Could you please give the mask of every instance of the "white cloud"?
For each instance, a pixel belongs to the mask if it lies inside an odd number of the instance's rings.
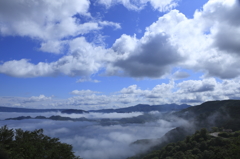
[[[114,62],[112,66],[108,71],[112,74],[116,69],[115,74],[120,75],[133,77],[140,78],[146,77],[157,78],[161,77],[169,73],[173,65],[175,65],[184,60],[183,56],[178,52],[178,47],[172,44],[169,39],[169,35],[164,32],[153,32],[147,31],[141,39],[136,39],[135,37],[131,37],[126,35],[124,35],[118,39],[116,41],[113,46],[113,50],[118,54],[118,58]]]
[[[33,96],[23,102],[25,103],[34,102],[38,102],[43,101],[50,100],[53,98],[51,97],[47,97],[44,95],[40,95],[38,96]]]
[[[187,78],[191,75],[186,72],[176,71],[173,75],[173,79],[177,79],[175,80]]]
[[[39,48],[41,51],[53,53],[59,54],[57,53],[62,53],[62,49],[63,50],[65,45],[67,44],[66,41],[46,41],[48,42],[41,43],[41,47]]]
[[[178,84],[178,86],[182,92],[183,93],[190,93],[199,92],[214,91],[215,87],[217,84],[216,80],[214,79],[206,79],[202,80],[190,80],[184,81]]]
[[[183,14],[176,10],[172,10],[161,17],[146,29],[144,36],[138,39],[135,35],[131,36],[124,34],[116,40],[111,49],[105,49],[104,45],[98,46],[88,42],[81,36],[71,40],[58,40],[64,37],[73,36],[90,32],[92,30],[97,30],[107,26],[111,26],[117,29],[121,27],[120,24],[107,21],[90,20],[84,23],[72,15],[78,14],[88,16],[89,1],[74,1],[70,4],[65,1],[56,2],[34,1],[28,2],[24,0],[16,3],[12,1],[7,2],[0,2],[2,7],[0,16],[1,26],[1,33],[5,35],[18,35],[34,37],[43,39],[40,50],[56,53],[60,53],[66,45],[69,46],[68,54],[63,56],[59,60],[50,63],[42,62],[35,64],[26,59],[7,61],[0,65],[0,72],[15,77],[28,77],[51,76],[62,75],[88,77],[102,69],[106,70],[105,74],[110,75],[126,76],[137,78],[163,78],[170,74],[173,67],[183,68],[195,71],[199,71],[205,73],[205,77],[217,77],[221,79],[229,79],[238,77],[240,73],[239,52],[240,22],[238,17],[240,8],[239,2],[235,0],[218,0],[220,1],[210,0],[204,5],[202,10],[196,11],[193,18],[189,19]],[[175,1],[166,0],[166,1],[145,0],[139,1],[111,1],[113,0],[101,1],[97,2],[110,7],[116,3],[121,3],[127,6],[131,5],[141,9],[147,2],[157,5],[174,4]],[[28,26],[38,28],[40,25],[40,29],[26,29],[27,33],[19,31],[9,26],[15,26],[25,21],[33,24]],[[38,11],[48,10],[36,18],[36,11],[27,5],[32,6],[39,6]],[[17,9],[10,13],[10,6]],[[22,15],[17,13],[24,8]],[[8,26],[9,31],[4,29],[4,25]],[[16,5],[21,3],[23,8]]]
[[[240,82],[239,78],[228,80],[218,81],[213,78],[207,78],[199,80],[187,80],[179,83],[175,83],[172,79],[168,83],[164,83],[157,85],[151,89],[142,89],[135,85],[131,85],[120,90],[112,93],[108,95],[96,91],[88,90],[74,90],[70,93],[75,96],[65,99],[58,99],[42,95],[38,97],[31,97],[27,98],[21,97],[1,97],[1,106],[15,106],[22,107],[39,108],[40,105],[42,109],[43,108],[73,108],[87,110],[103,109],[112,108],[118,108],[132,106],[139,104],[148,104],[153,105],[166,104],[170,104],[174,103],[179,104],[187,104],[196,105],[206,101],[216,100],[233,99],[240,99]]]
[[[109,97],[105,95],[99,94],[99,96],[96,92],[80,91],[76,93],[79,95],[77,96],[71,97],[67,99],[67,100],[59,104],[63,105],[71,107],[79,108],[80,109],[89,110],[98,108],[98,109],[103,107],[104,106],[111,104],[112,99]],[[86,92],[88,94],[83,94]],[[58,106],[58,103],[56,103],[57,104]]]
[[[137,89],[137,85],[132,85],[126,88],[124,88],[119,92],[122,94],[131,94],[140,93],[141,91],[138,87]]]
[[[54,0],[50,1],[42,0],[34,0],[30,1],[26,0],[18,1],[11,0],[7,1],[0,1],[0,35],[7,36],[20,36],[29,37],[34,39],[38,39],[41,44],[40,50],[46,52],[58,54],[62,52],[64,45],[67,41],[62,39],[69,39],[89,33],[93,31],[102,29],[103,27],[110,26],[119,29],[121,28],[120,24],[108,21],[103,21],[97,20],[91,16],[88,10],[90,6],[90,0],[72,0],[70,4],[68,0]]]
[[[101,93],[99,92],[88,90],[75,90],[71,92],[71,94],[76,95],[85,96],[95,94]]]
[[[58,37],[60,38],[67,35],[71,35],[78,31],[76,20],[73,16],[79,14],[89,16],[88,9],[90,4],[88,0],[84,0],[78,1],[79,0],[74,0],[70,3],[65,0],[55,1],[57,0],[51,1],[46,1],[42,0],[38,1],[35,0],[31,1],[24,0],[20,1],[9,0],[9,1],[0,1],[1,10],[0,8],[1,33],[4,35],[12,35],[29,36],[34,38],[49,39]]]
[[[239,76],[240,70],[236,68],[240,66],[238,61],[240,60],[239,51],[240,51],[239,44],[240,31],[239,29],[240,25],[240,21],[237,17],[240,13],[240,8],[239,1],[235,0],[228,0],[230,1],[225,0],[215,1],[212,0],[205,4],[202,11],[197,11],[195,14],[195,18],[199,23],[205,30],[209,30],[209,35],[208,35],[211,40],[209,44],[208,51],[204,54],[206,58],[202,58],[199,62],[203,66],[199,66],[207,71],[207,76],[212,76],[219,77],[224,79],[228,79],[233,78]]]
[[[114,5],[121,4],[125,7],[131,10],[140,10],[142,6],[140,5],[142,4],[136,1],[131,2],[130,0],[98,0],[98,4],[99,3],[106,6],[108,8],[113,6]]]
[[[24,130],[32,131],[36,129],[43,128],[44,130],[44,134],[51,137],[55,137],[59,138],[61,142],[69,144],[73,146],[73,150],[77,156],[78,155],[83,158],[88,159],[117,159],[126,158],[134,155],[145,150],[143,147],[133,147],[129,145],[136,140],[143,139],[147,139],[160,138],[167,132],[176,126],[180,125],[179,121],[175,122],[171,124],[163,119],[162,121],[142,124],[133,124],[121,126],[122,125],[101,126],[95,122],[80,122],[62,121],[40,120],[23,120],[19,121],[3,120],[0,124],[0,126],[6,125],[10,128],[14,128],[15,129],[20,128]],[[149,129],[154,130],[149,132]]]
[[[114,29],[121,29],[121,25],[118,23],[111,22],[107,21],[100,21],[99,24],[103,26],[111,26],[116,28]]]
[[[48,105],[55,101],[53,97],[55,96],[46,96],[42,94],[38,96],[32,96],[27,98],[25,97],[0,97],[1,101],[1,106],[13,107],[17,107],[32,108],[37,108],[37,109],[41,107],[42,109],[45,104],[47,104]]]
[[[100,81],[95,79],[87,78],[82,78],[76,81],[76,83],[90,82],[97,83],[102,82]]]
[[[169,11],[170,10],[174,8],[178,5],[177,2],[179,1],[175,0],[160,0],[162,1],[156,0],[143,0],[141,1],[149,2],[150,2],[150,3],[154,9],[159,10],[161,12]]]
[[[239,30],[240,22],[236,15],[239,15],[240,6],[238,1],[234,0],[226,1],[228,0],[219,0],[221,1],[210,0],[204,5],[203,10],[196,11],[193,19],[187,19],[185,15],[176,10],[173,10],[161,17],[157,21],[147,28],[147,32],[155,33],[160,32],[165,32],[169,37],[170,42],[178,47],[178,51],[182,54],[185,59],[182,64],[174,65],[177,67],[190,69],[203,72],[207,77],[218,77],[224,79],[231,79],[239,76],[239,62],[240,58],[239,53],[239,40],[240,34]]]
[[[141,112],[123,113],[92,113],[92,112],[80,114],[74,114],[61,113],[60,111],[56,112],[51,111],[47,112],[36,112],[28,114],[27,114],[23,112],[10,112],[2,113],[0,117],[0,120],[4,120],[7,118],[12,118],[22,116],[30,116],[33,118],[37,117],[38,116],[44,116],[48,118],[52,116],[58,116],[74,118],[84,118],[82,117],[89,119],[100,119],[104,118],[115,119],[127,118],[136,117],[144,114]],[[158,113],[160,112],[156,112],[154,113]]]
[[[30,61],[26,59],[22,59],[18,61],[17,60],[9,61],[6,62],[1,65],[0,66],[0,72],[11,76],[20,77],[32,77],[43,76],[47,76],[54,72],[53,71],[49,64],[41,62],[36,65],[33,64],[29,62]]]
[[[190,80],[182,82],[177,85],[179,89],[176,93],[177,100],[184,103],[185,102],[194,103],[203,102],[211,100],[215,100],[234,99],[239,99],[240,92],[238,84],[239,84],[238,79],[239,78],[232,80],[224,80],[221,82],[217,82],[215,79],[211,78],[210,79],[196,80]]]
[[[108,54],[107,51],[100,46],[96,46],[87,42],[84,37],[79,37],[69,42],[70,54],[64,56],[57,61],[49,63],[45,62],[40,62],[36,64],[31,63],[29,60],[25,59],[18,60],[8,61],[0,65],[0,72],[11,76],[18,77],[30,77],[51,76],[63,75],[74,76],[90,76],[91,74],[96,73],[99,69],[105,65],[104,63],[112,58],[112,55]]]
[[[126,59],[129,55],[132,52],[136,49],[138,42],[138,40],[135,35],[132,37],[125,34],[123,34],[120,38],[116,40],[112,47],[113,50],[117,53],[125,57],[120,57]]]
[[[124,113],[93,113],[89,112],[91,113],[77,114],[68,114],[56,113],[56,115],[65,116],[63,117],[79,118],[84,117],[88,119],[99,119],[104,118],[115,119],[126,118],[135,117],[141,115],[142,115],[144,114],[140,112]]]
[[[138,11],[143,9],[147,4],[148,3],[150,3],[152,7],[156,10],[159,10],[161,12],[165,12],[170,10],[176,7],[177,5],[177,0],[160,0],[162,1],[156,0],[98,0],[98,4],[99,3],[106,6],[108,8],[115,5],[120,4],[121,4],[125,7],[130,10],[133,10]]]
[[[166,103],[164,104],[169,103],[174,103],[173,101],[171,102],[171,101],[173,97],[173,90],[175,86],[175,85],[174,81],[170,81],[169,83],[164,83],[157,85],[151,90],[146,90],[143,95],[146,99],[149,102],[153,104]]]

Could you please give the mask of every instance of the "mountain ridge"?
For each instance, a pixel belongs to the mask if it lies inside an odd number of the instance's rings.
[[[72,113],[79,114],[92,112],[99,113],[122,113],[141,112],[160,111],[164,112],[165,111],[177,111],[190,107],[190,105],[184,104],[179,105],[175,104],[156,105],[140,104],[137,105],[123,108],[113,109],[107,109],[91,110],[87,111],[80,109],[40,109],[28,108],[24,108],[8,107],[0,106],[0,112],[24,112],[28,113],[47,112],[56,112],[60,111],[61,113],[74,114]]]
[[[147,152],[128,158],[129,159],[142,159],[142,156],[146,156],[150,152],[154,150],[160,150],[169,143],[172,143],[183,140],[189,135],[191,135],[196,131],[200,130],[202,128],[206,128],[209,130],[214,127],[217,127],[226,129],[230,129],[234,131],[240,130],[240,100],[224,100],[220,101],[208,101],[196,106],[190,107],[170,114],[181,119],[185,119],[185,120],[189,121],[189,125],[183,125],[175,128],[167,132],[163,137],[155,139],[143,139],[135,141],[130,145],[142,145],[150,147]]]
[[[173,103],[173,104],[154,105],[142,104],[140,104],[133,106],[123,108],[113,109],[107,109],[93,110],[89,110],[89,112],[93,112],[108,113],[115,113],[113,112],[120,113],[124,113],[139,112],[143,112],[158,111],[162,112],[167,111],[177,111],[191,107],[191,105],[183,104],[180,105],[176,104]]]

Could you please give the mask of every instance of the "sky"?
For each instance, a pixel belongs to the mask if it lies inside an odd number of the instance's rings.
[[[141,103],[153,105],[174,103],[196,105],[209,100],[240,99],[240,2],[236,0],[200,0],[196,1],[188,0],[56,0],[47,1],[43,0],[23,0],[19,1],[11,0],[0,0],[0,106],[34,108],[71,108],[87,110],[109,108],[117,108],[131,106]]]

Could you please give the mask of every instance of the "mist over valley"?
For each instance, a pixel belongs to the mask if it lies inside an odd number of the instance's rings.
[[[163,146],[170,142],[174,142],[182,140],[188,135],[192,134],[197,130],[204,128],[210,129],[215,126],[229,128],[234,130],[238,130],[239,126],[236,126],[239,121],[238,116],[236,119],[236,113],[233,109],[238,112],[240,108],[240,101],[232,100],[225,101],[217,101],[207,102],[197,106],[188,106],[187,108],[176,111],[165,111],[135,112],[123,113],[103,113],[87,111],[80,113],[62,113],[61,111],[37,112],[1,112],[1,118],[1,126],[7,125],[10,128],[28,130],[32,131],[36,129],[43,128],[45,134],[51,137],[57,137],[63,142],[67,143],[73,146],[75,154],[85,159],[123,159],[128,157],[146,153],[151,149],[155,149]]]
[[[155,111],[141,112],[135,111],[127,113],[118,113],[114,112],[110,113],[86,112],[75,114],[77,113],[63,113],[60,111],[42,111],[41,109],[30,112],[29,111],[23,112],[27,109],[16,109],[19,111],[14,113],[14,109],[8,110],[11,112],[1,112],[4,109],[0,109],[1,114],[0,118],[1,120],[1,126],[6,125],[10,128],[28,130],[32,131],[36,129],[43,128],[44,130],[44,134],[54,137],[58,137],[61,141],[72,145],[75,153],[85,159],[113,159],[111,158],[122,159],[135,155],[141,152],[145,152],[151,145],[144,146],[140,145],[131,146],[132,143],[138,140],[145,139],[155,139],[160,138],[171,129],[187,123],[187,121],[181,120],[166,119],[166,114],[172,112],[173,108],[168,107],[170,111]],[[61,117],[63,118],[54,119],[50,117],[55,116]],[[86,119],[79,122],[73,119]],[[40,116],[45,118],[40,119],[35,118]]]

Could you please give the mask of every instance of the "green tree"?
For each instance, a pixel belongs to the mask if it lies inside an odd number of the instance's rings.
[[[43,129],[39,129],[34,131],[24,131],[21,129],[16,129],[14,132],[12,129],[8,129],[6,125],[0,129],[0,146],[2,147],[0,153],[1,151],[0,156],[1,154],[6,157],[9,157],[9,159],[80,159],[79,157],[75,156],[73,152],[72,151],[72,147],[71,145],[59,142],[59,138],[52,138],[47,136],[43,134]]]
[[[14,132],[13,129],[8,129],[6,125],[0,128],[0,144],[4,145],[4,147],[8,147],[9,145],[12,141],[14,136]]]
[[[212,128],[212,132],[218,132],[219,130],[219,128],[217,127],[212,127],[211,130]]]

